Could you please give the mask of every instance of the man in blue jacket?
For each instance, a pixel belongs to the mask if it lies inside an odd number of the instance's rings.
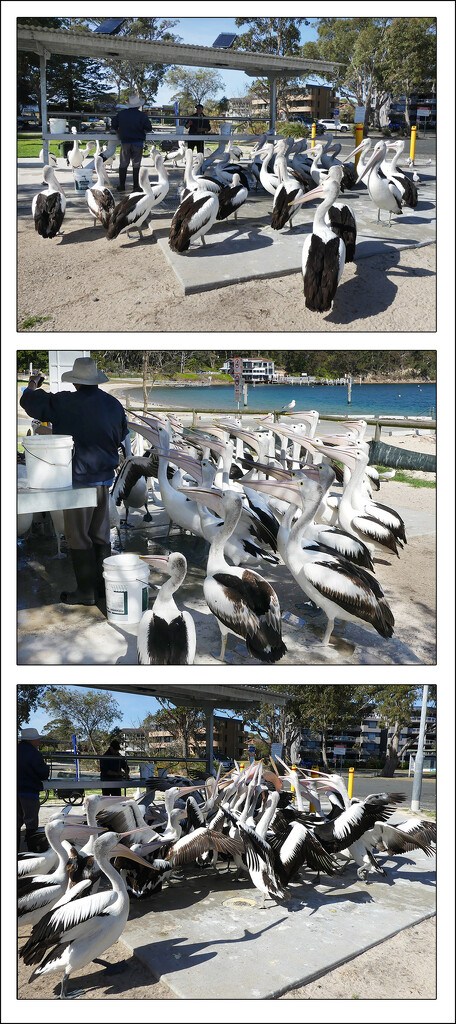
[[[118,192],[124,192],[128,165],[131,159],[133,175],[133,192],[139,191],[139,174],[146,132],[152,132],[151,122],[145,113],[139,109],[144,101],[142,97],[135,95],[130,95],[128,101],[128,107],[120,110],[112,119],[111,126],[116,130],[121,142]]]
[[[20,849],[20,838],[22,826],[25,822],[25,840],[28,850],[33,849],[33,843],[32,838],[38,827],[40,800],[39,796],[42,789],[42,781],[49,777],[50,771],[38,749],[40,744],[44,739],[35,728],[26,728],[21,730],[20,741],[18,745],[17,778],[18,796],[17,801],[17,828],[18,850]]]
[[[123,447],[126,456],[131,455],[131,444],[125,412],[120,402],[111,395],[99,389],[99,384],[109,380],[90,357],[75,358],[72,370],[64,372],[61,379],[73,383],[75,390],[49,393],[40,389],[45,377],[38,373],[32,374],[20,400],[20,404],[31,417],[52,423],[52,433],[71,435],[74,440],[72,475],[73,486],[97,486],[97,507],[64,510],[64,526],[77,584],[75,592],[61,592],[60,600],[67,604],[93,605],[104,597],[103,560],[111,554],[109,506],[109,493],[119,461],[119,446]]]

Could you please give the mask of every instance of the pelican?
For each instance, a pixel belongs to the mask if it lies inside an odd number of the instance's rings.
[[[73,148],[67,153],[67,161],[73,169],[78,168],[82,166],[84,157],[82,152],[79,148],[79,143],[77,138],[74,139]],[[71,133],[76,134],[77,130],[75,127],[71,127]]]
[[[82,969],[117,941],[122,933],[127,921],[129,909],[129,898],[125,884],[120,875],[110,863],[110,858],[119,853],[142,863],[143,867],[150,867],[145,860],[126,847],[119,847],[123,834],[109,832],[100,836],[94,843],[94,854],[101,870],[111,884],[110,890],[71,899],[73,890],[66,894],[41,923],[41,927],[32,933],[33,943],[30,939],[22,951],[26,963],[40,962],[33,972],[30,981],[39,976],[58,971],[63,973],[58,999],[75,998],[85,993],[80,990],[67,993],[68,980],[72,972]]]
[[[233,213],[235,221],[237,221],[237,214],[239,209],[245,202],[248,196],[248,188],[240,183],[240,175],[234,172],[231,185],[226,185],[220,192],[218,197],[219,201],[219,208],[216,219],[223,220],[227,218]]]
[[[192,241],[200,238],[203,246],[206,244],[204,236],[211,228],[217,216],[219,209],[219,203],[218,196],[212,191],[202,189],[206,187],[202,184],[201,188],[190,193],[182,202],[175,213],[171,223],[169,237],[169,245],[172,251],[180,253],[187,251]]]
[[[187,570],[187,563],[183,554],[175,552],[165,556],[140,556],[150,567],[167,574],[169,578],[159,591],[153,609],[145,612],[139,624],[137,646],[139,665],[149,664],[174,665],[193,664],[196,650],[196,635],[193,617],[186,611],[180,612],[174,600],[174,594],[184,581]]]
[[[336,617],[350,621],[370,623],[381,636],[389,637],[393,634],[394,618],[379,583],[364,569],[331,552],[326,546],[306,539],[306,531],[322,499],[321,468],[314,466],[303,469],[303,479],[289,483],[269,482],[270,490],[291,504],[282,521],[278,537],[278,548],[290,571],[304,592],[327,615],[328,623],[321,646],[325,646],[329,643]],[[302,515],[293,523],[296,509],[302,508]]]
[[[148,492],[147,477],[155,474],[155,460],[150,456],[128,456],[124,461],[117,474],[111,491],[112,503],[119,507],[123,501],[126,510],[125,527],[127,523],[129,507],[138,508],[145,507],[146,511],[144,522],[150,522],[152,518],[148,510]]]
[[[271,227],[275,230],[280,230],[288,221],[291,230],[292,224],[292,219],[297,211],[290,209],[292,203],[303,195],[303,189],[295,178],[288,173],[286,160],[285,156],[277,156],[275,163],[275,170],[277,170],[279,178],[279,183],[274,195],[272,216],[271,217]]]
[[[382,169],[388,179],[392,179],[394,183],[398,188],[402,195],[402,202],[404,206],[416,208],[418,200],[418,194],[416,186],[412,180],[399,168],[397,168],[397,163],[403,153],[404,147],[404,140],[400,140],[389,144],[387,148],[394,149],[394,155],[390,163],[386,166],[382,165]]]
[[[128,238],[132,230],[138,231],[142,240],[142,234],[141,227],[148,219],[153,208],[163,201],[169,189],[169,182],[167,174],[163,166],[163,158],[161,154],[157,154],[156,161],[156,167],[158,175],[158,183],[151,185],[147,168],[141,168],[139,174],[139,184],[142,191],[135,192],[122,200],[111,213],[106,238],[111,239],[116,238],[122,230],[126,230]]]
[[[32,203],[32,213],[35,224],[35,229],[42,238],[52,238],[61,233],[60,230],[64,217],[66,206],[66,200],[64,192],[56,177],[54,170],[50,165],[45,165],[43,171],[43,179],[48,188],[34,196]]]
[[[203,191],[218,194],[224,186],[224,183],[216,178],[206,175],[199,175],[194,173],[193,168],[193,152],[190,148],[186,150],[185,161],[184,181],[186,187],[183,193],[183,198],[186,198],[188,192]]]
[[[57,157],[52,153],[48,150],[48,157],[49,165],[57,165],[58,161]],[[39,155],[39,159],[45,166],[44,152],[41,148]]]
[[[380,141],[375,145],[372,155],[358,177],[358,183],[368,175],[368,189],[370,197],[378,209],[377,222],[380,222],[380,211],[385,210],[389,212],[388,226],[390,226],[392,212],[398,215],[402,214],[402,193],[395,180],[380,176],[380,165],[385,158],[386,146],[384,142]]]
[[[312,233],[305,238],[302,254],[302,269],[304,284],[305,306],[314,312],[325,312],[331,309],[343,270],[346,256],[345,242],[327,222],[326,217],[338,196],[340,189],[340,169],[336,167],[330,170],[326,179],[314,189],[293,202],[297,206],[322,193],[324,197],[315,213]]]
[[[95,228],[98,220],[105,229],[108,227],[111,214],[114,210],[115,206],[115,201],[111,191],[104,185],[103,168],[103,161],[101,157],[97,157],[96,162],[96,166],[97,180],[93,186],[85,191],[85,195],[88,206],[94,220],[94,226]]]
[[[259,660],[268,663],[276,663],[286,652],[286,647],[282,640],[280,608],[277,596],[271,585],[253,570],[230,566],[224,556],[225,543],[235,530],[242,511],[242,501],[240,496],[229,491],[225,493],[205,490],[201,488],[189,488],[187,493],[200,497],[201,503],[223,515],[226,520],[212,541],[207,562],[207,574],[203,588],[206,602],[218,621],[222,639],[220,660],[224,659],[228,633],[245,639],[248,652]]]
[[[18,881],[18,912],[20,924],[36,924],[58,901],[64,895],[68,882],[67,864],[68,860],[68,852],[63,845],[62,841],[64,832],[67,828],[65,821],[60,818],[48,822],[45,827],[46,838],[57,857],[57,863],[54,869],[46,874],[21,877]]]

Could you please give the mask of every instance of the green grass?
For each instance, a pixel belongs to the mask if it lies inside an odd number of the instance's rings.
[[[416,477],[412,471],[407,472],[403,470],[397,469],[393,480],[399,482],[403,482],[415,488],[436,488],[436,480],[428,480]],[[380,474],[384,473],[389,471],[390,467],[378,465],[375,467]]]
[[[18,330],[27,330],[31,328],[39,325],[53,318],[50,316],[36,315],[34,316],[30,316],[24,320],[18,328]]]

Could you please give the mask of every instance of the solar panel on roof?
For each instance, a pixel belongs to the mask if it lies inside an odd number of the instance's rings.
[[[237,34],[221,33],[216,39],[212,45],[215,47],[224,48],[230,48],[233,44],[235,39],[237,38]]]
[[[116,35],[119,31],[121,27],[126,20],[125,18],[111,18],[103,21],[94,31],[94,33],[103,34]]]

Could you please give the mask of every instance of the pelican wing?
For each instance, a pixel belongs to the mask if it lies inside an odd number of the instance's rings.
[[[364,570],[340,559],[329,560],[319,560],[305,565],[306,577],[319,593],[330,600],[334,599],[340,607],[362,619],[371,623],[382,636],[389,636],[393,635],[394,618],[377,581]]]
[[[182,864],[192,862],[209,850],[213,850],[233,856],[242,853],[244,848],[242,841],[238,839],[223,835],[222,833],[205,827],[197,829],[193,832],[177,841],[168,852],[165,859],[170,862],[173,867]]]
[[[315,826],[315,833],[325,847],[331,852],[337,852],[353,844],[375,825],[376,821],[385,821],[395,810],[394,805],[405,800],[404,794],[396,793],[389,794],[384,793],[369,795],[365,800],[359,803],[354,803],[334,819]]]
[[[246,640],[249,653],[266,661],[276,661],[285,654],[286,648],[281,639],[281,627],[280,608],[277,596],[269,583],[250,570],[243,570],[242,576],[221,572],[214,573],[214,578],[205,580],[204,591],[208,605],[220,621],[236,634]]]
[[[398,546],[402,547],[402,545],[387,526],[379,520],[373,516],[364,514],[355,516],[352,521],[352,526],[366,535],[370,540],[383,546],[389,549],[399,557]]]
[[[142,456],[129,456],[122,465],[118,473],[113,486],[112,493],[113,499],[118,507],[126,496],[127,498],[132,489],[139,479],[151,476],[154,468],[154,460],[150,458]]]
[[[387,823],[377,822],[369,834],[372,839],[374,845],[387,850],[389,854],[402,853],[411,851],[415,849],[421,849],[428,857],[432,856],[435,852],[424,836],[420,835],[419,827],[414,831],[404,832],[402,826],[394,826]]]
[[[147,634],[147,664],[164,665],[189,664],[189,648],[188,627],[182,614],[178,615],[169,623],[155,613],[151,618]]]

